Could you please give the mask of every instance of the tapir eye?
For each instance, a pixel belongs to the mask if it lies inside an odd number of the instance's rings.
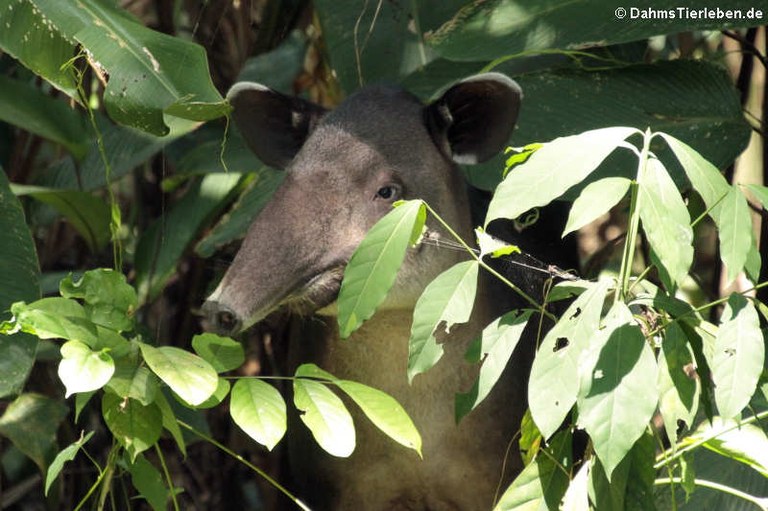
[[[377,199],[390,200],[394,200],[398,199],[401,193],[401,186],[394,184],[389,184],[379,188],[377,191],[376,196]]]

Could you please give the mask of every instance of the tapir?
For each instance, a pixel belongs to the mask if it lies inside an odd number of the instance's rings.
[[[312,362],[340,378],[355,380],[386,392],[402,403],[423,437],[423,459],[379,433],[362,415],[356,416],[357,450],[347,459],[327,455],[305,435],[289,430],[290,465],[300,496],[315,510],[395,510],[466,511],[491,510],[498,495],[522,467],[515,440],[525,408],[525,386],[533,348],[518,350],[489,397],[479,407],[457,424],[454,411],[455,394],[468,391],[477,375],[477,367],[465,362],[466,349],[482,328],[510,307],[491,277],[483,274],[470,321],[439,337],[446,353],[438,364],[409,383],[406,373],[410,329],[415,303],[429,282],[449,267],[469,257],[467,253],[425,243],[409,250],[391,291],[374,316],[349,338],[339,340],[335,304],[347,262],[369,229],[401,199],[423,198],[464,240],[474,240],[468,188],[459,165],[482,162],[497,154],[507,143],[518,116],[523,92],[516,82],[499,73],[485,73],[459,81],[428,105],[397,86],[375,85],[360,89],[332,111],[297,97],[289,97],[256,83],[236,83],[228,93],[235,123],[249,147],[263,163],[286,172],[284,180],[264,209],[257,215],[230,267],[203,307],[211,329],[230,336],[248,328],[282,307],[309,318],[289,342],[289,358],[297,363]],[[449,237],[434,221],[428,220],[428,229],[438,237]]]

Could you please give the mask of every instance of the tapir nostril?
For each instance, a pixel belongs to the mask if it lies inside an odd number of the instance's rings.
[[[236,333],[240,330],[241,324],[236,313],[230,308],[220,303],[213,301],[208,301],[203,306],[203,311],[209,323],[209,328],[217,333],[225,335],[230,335]]]

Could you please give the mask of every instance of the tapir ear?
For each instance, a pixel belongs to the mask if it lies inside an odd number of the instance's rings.
[[[258,83],[248,82],[241,82],[234,85],[227,94],[227,98],[234,110],[232,115],[237,126],[248,146],[263,163],[278,169],[284,169],[295,156],[318,121],[326,111],[320,106],[302,99],[284,95]]]
[[[522,94],[522,90],[517,83],[504,75],[497,73],[485,73],[468,78],[452,86],[439,98],[425,108],[425,119],[428,128],[437,145],[454,161],[461,164],[472,164],[482,162],[490,158],[502,150],[508,141],[518,116]]]

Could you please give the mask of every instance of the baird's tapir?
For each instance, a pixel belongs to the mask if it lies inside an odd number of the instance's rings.
[[[499,493],[522,468],[515,437],[525,408],[525,388],[533,348],[519,350],[487,400],[457,425],[454,410],[455,395],[471,388],[478,370],[463,359],[469,342],[508,306],[489,275],[481,277],[480,289],[470,322],[454,328],[440,339],[446,353],[437,365],[408,384],[406,369],[411,321],[415,303],[428,283],[443,271],[468,257],[466,253],[423,244],[409,251],[392,290],[376,314],[348,339],[339,340],[334,305],[348,260],[369,229],[401,199],[418,198],[425,200],[466,240],[474,239],[467,185],[458,164],[480,163],[497,154],[506,145],[519,113],[522,92],[517,83],[500,73],[485,73],[458,82],[427,106],[401,88],[381,85],[362,88],[331,111],[302,99],[287,96],[255,83],[237,83],[228,93],[235,123],[250,148],[261,161],[286,173],[283,183],[253,223],[231,266],[203,308],[211,329],[229,336],[250,327],[282,306],[312,318],[290,342],[289,356],[294,363],[313,362],[338,377],[358,381],[389,393],[405,407],[423,437],[423,459],[379,433],[362,415],[356,417],[357,449],[348,459],[328,456],[296,427],[288,435],[291,470],[300,495],[313,509],[369,511],[390,510],[490,510]],[[433,221],[427,226],[439,236],[449,237]]]

